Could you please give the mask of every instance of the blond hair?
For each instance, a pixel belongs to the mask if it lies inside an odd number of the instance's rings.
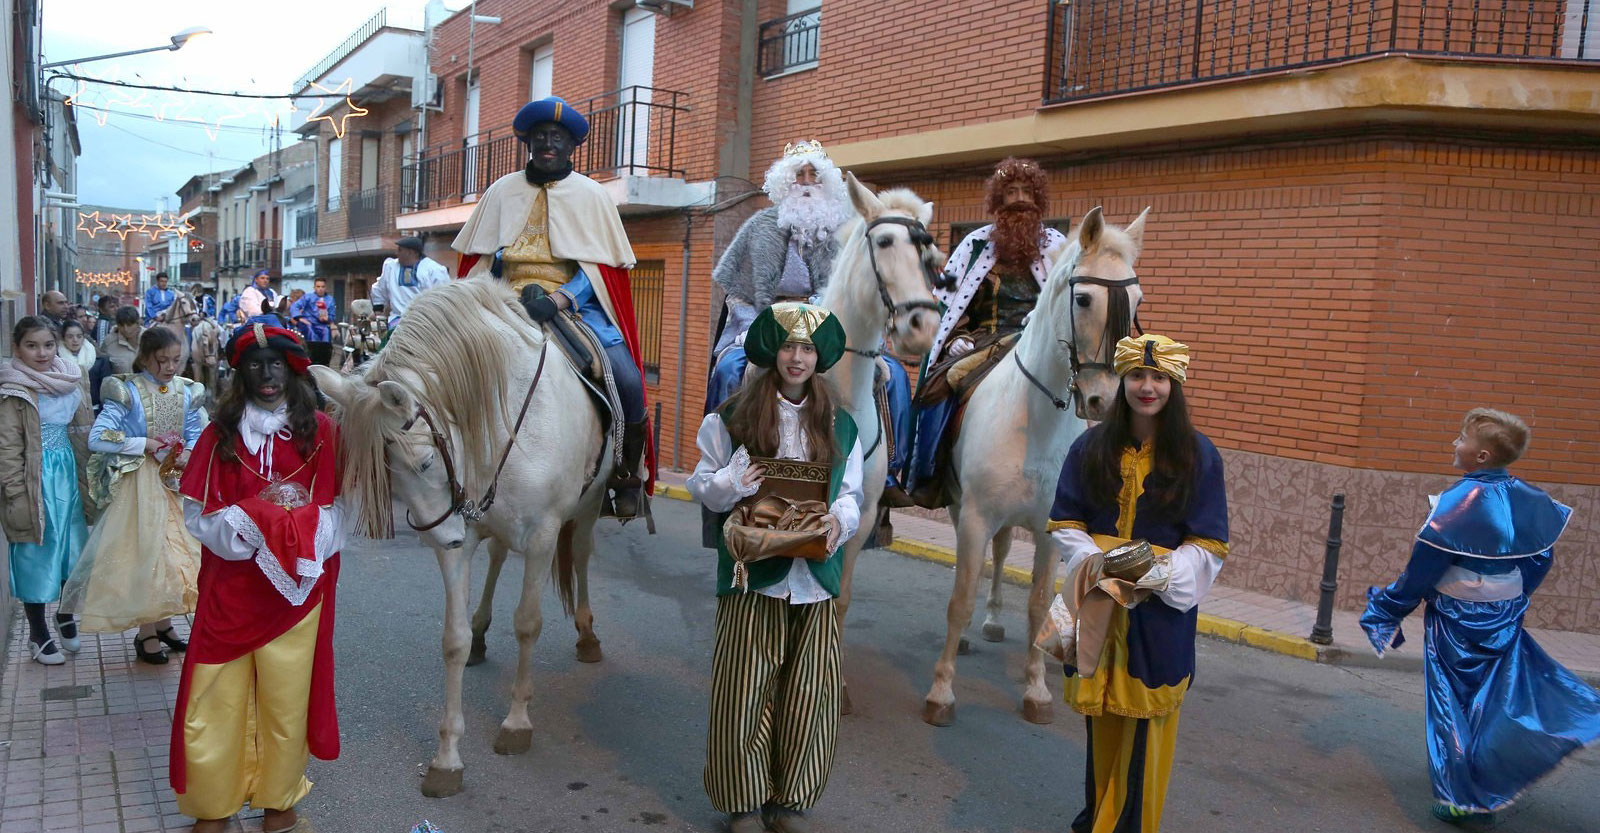
[[[1530,430],[1524,421],[1512,414],[1494,409],[1481,407],[1470,410],[1463,419],[1462,431],[1473,436],[1491,456],[1489,463],[1497,467],[1503,467],[1512,464],[1525,453],[1530,439]]]

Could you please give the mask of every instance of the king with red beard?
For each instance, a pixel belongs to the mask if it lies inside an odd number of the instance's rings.
[[[1057,255],[1067,249],[1065,235],[1042,224],[1042,214],[1048,204],[1048,182],[1043,170],[1032,159],[1005,158],[986,183],[985,208],[995,221],[968,234],[949,257],[935,297],[946,307],[919,383],[917,424],[911,463],[907,475],[907,489],[920,506],[943,506],[947,502],[935,476],[940,467],[940,444],[959,396],[950,396],[952,385],[973,386],[1009,349],[1022,329],[1025,318],[1033,309]]]

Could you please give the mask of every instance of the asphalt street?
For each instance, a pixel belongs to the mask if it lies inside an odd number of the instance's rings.
[[[405,833],[425,818],[447,833],[720,830],[701,787],[714,606],[714,554],[699,547],[699,511],[692,504],[657,500],[658,535],[647,536],[641,524],[601,524],[591,578],[596,625],[606,660],[589,666],[574,659],[575,632],[547,588],[545,632],[535,651],[534,744],[524,756],[497,756],[490,748],[508,702],[516,657],[511,622],[522,566],[507,564],[489,637],[489,661],[466,671],[465,791],[447,799],[425,799],[417,789],[434,749],[443,687],[439,639],[443,602],[436,560],[413,536],[351,545],[343,555],[336,645],[343,751],[337,762],[312,762],[315,789],[301,807],[321,833],[365,832]],[[857,714],[843,718],[837,759],[827,794],[812,818],[825,831],[1064,831],[1082,803],[1082,719],[1058,704],[1055,724],[1035,727],[1019,717],[1024,592],[1008,586],[1007,643],[982,643],[959,665],[957,724],[939,730],[921,722],[919,710],[942,639],[952,572],[944,567],[877,550],[862,556],[844,666]],[[1237,833],[1241,831],[1443,831],[1452,829],[1430,818],[1421,674],[1317,665],[1241,646],[1201,639],[1198,679],[1186,702],[1164,829],[1178,833]],[[1595,830],[1600,811],[1600,752],[1591,748],[1533,789],[1497,827],[1510,833],[1577,833]],[[487,554],[480,552],[472,580],[480,585]]]

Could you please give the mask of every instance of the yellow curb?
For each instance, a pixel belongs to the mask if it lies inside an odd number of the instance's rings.
[[[672,499],[684,501],[692,501],[692,498],[685,487],[668,484],[657,482],[655,494]]]
[[[1319,661],[1318,647],[1305,638],[1254,626],[1235,620],[1199,613],[1197,631],[1201,634],[1296,658],[1312,661]],[[887,549],[903,555],[946,566],[954,566],[957,562],[956,552],[949,547],[917,540],[897,537]],[[1024,587],[1031,586],[1031,570],[1009,565],[1005,569],[1005,578],[1008,583]],[[692,499],[684,487],[658,483],[656,493],[672,499],[688,501]],[[1061,589],[1062,579],[1056,581],[1057,592]]]

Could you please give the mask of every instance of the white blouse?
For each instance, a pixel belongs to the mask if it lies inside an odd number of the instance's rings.
[[[742,499],[756,493],[759,487],[741,485],[742,477],[750,465],[750,454],[744,446],[735,447],[720,415],[713,412],[704,418],[697,437],[701,458],[685,485],[692,496],[713,512],[729,512]],[[838,494],[828,509],[839,524],[839,543],[847,542],[858,531],[864,495],[862,484],[863,453],[858,439],[853,445],[847,458]],[[810,604],[833,598],[817,580],[804,559],[795,559],[785,580],[755,591],[774,598],[786,598],[793,604]],[[808,443],[800,428],[799,411],[806,403],[793,403],[779,395],[779,443],[776,456],[781,459],[810,460]]]

